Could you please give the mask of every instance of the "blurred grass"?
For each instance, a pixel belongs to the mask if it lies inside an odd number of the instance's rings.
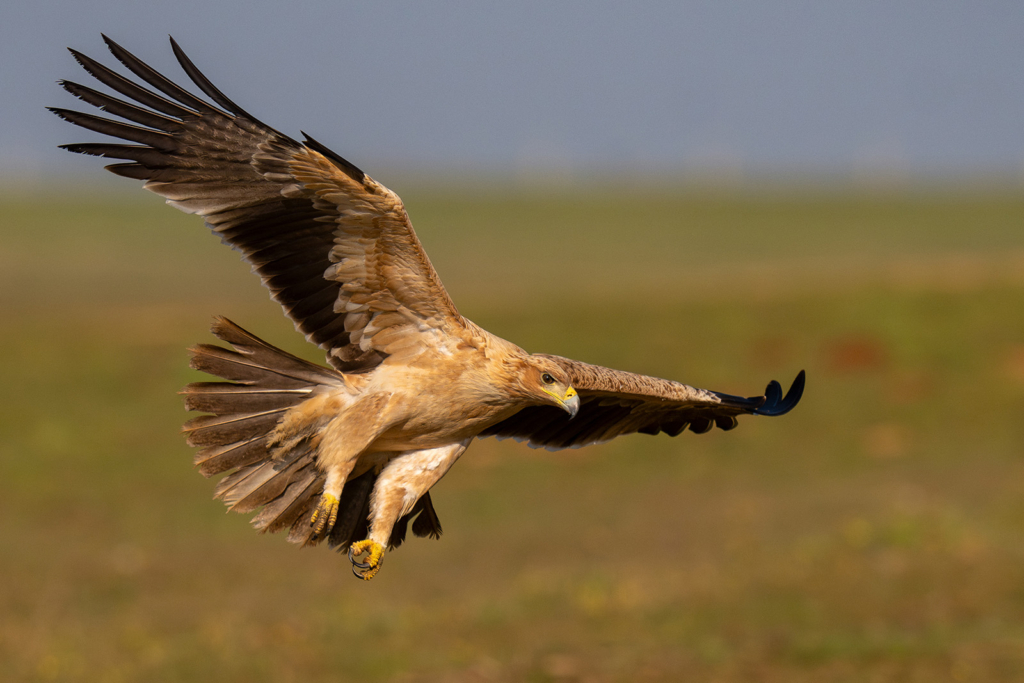
[[[193,379],[183,347],[204,339],[210,316],[222,313],[283,347],[316,360],[238,259],[197,224],[145,195],[4,197],[5,237],[0,253],[0,503],[0,668],[15,681],[62,681],[573,681],[1015,681],[1024,677],[1024,235],[1024,196],[1013,192],[795,193],[417,191],[400,189],[442,278],[467,316],[526,347],[746,395],[807,368],[808,392],[796,412],[778,420],[746,419],[735,432],[655,438],[636,436],[577,451],[549,453],[495,440],[479,441],[436,489],[435,503],[447,533],[440,543],[415,539],[389,556],[381,576],[366,585],[350,577],[347,560],[323,549],[299,551],[276,537],[261,537],[211,499],[213,485],[194,473],[178,428],[184,417],[176,390]]]

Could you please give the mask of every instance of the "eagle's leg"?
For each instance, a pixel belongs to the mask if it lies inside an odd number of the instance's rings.
[[[405,452],[391,460],[380,473],[371,496],[369,538],[350,545],[349,556],[356,576],[365,580],[371,579],[379,570],[395,523],[404,515],[409,513],[421,496],[439,481],[468,446],[470,440],[436,448]],[[364,553],[368,555],[363,563],[355,559]]]
[[[310,525],[313,529],[312,537],[316,538],[331,531],[337,519],[342,489],[349,473],[352,469],[350,465],[347,472],[338,467],[332,468],[329,472],[317,506],[310,519]]]
[[[387,409],[391,396],[385,392],[364,397],[330,420],[317,437],[317,464],[320,470],[326,474],[326,480],[316,508],[310,518],[309,524],[313,531],[311,538],[322,538],[331,532],[338,516],[342,490],[360,455],[372,442],[382,430],[388,415]]]

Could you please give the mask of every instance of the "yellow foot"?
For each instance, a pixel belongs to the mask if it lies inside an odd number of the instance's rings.
[[[313,529],[313,538],[318,537],[323,533],[329,533],[333,527],[337,519],[339,507],[339,499],[333,495],[328,493],[323,493],[320,498],[319,502],[310,519],[310,525]]]
[[[349,553],[349,558],[353,565],[353,572],[359,579],[370,580],[379,571],[385,550],[383,545],[369,539],[350,544]],[[366,562],[360,562],[355,559],[367,552]]]

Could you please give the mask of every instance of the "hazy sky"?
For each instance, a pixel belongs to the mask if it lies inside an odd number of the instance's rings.
[[[248,111],[293,136],[301,128],[367,170],[409,168],[413,170],[584,173],[679,171],[710,174],[867,173],[953,174],[993,172],[1024,177],[1024,1],[786,2],[782,0],[609,2],[455,2],[233,1],[7,0],[0,11],[0,173],[96,172],[97,161],[59,152],[56,144],[93,139],[43,111],[43,105],[75,106],[76,101],[54,85],[60,77],[91,83],[64,48],[69,45],[113,65],[99,37],[101,31],[176,80],[183,79],[166,42],[171,33],[215,84]]]

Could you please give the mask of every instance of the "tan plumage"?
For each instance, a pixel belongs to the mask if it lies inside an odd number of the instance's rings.
[[[82,100],[131,123],[63,109],[52,110],[74,124],[137,144],[86,143],[63,146],[70,151],[127,160],[106,168],[119,175],[145,180],[145,186],[181,210],[201,215],[209,227],[243,255],[305,337],[325,350],[330,369],[304,361],[267,344],[226,319],[217,319],[212,331],[232,349],[203,344],[192,349],[192,367],[228,381],[190,384],[184,391],[186,408],[205,413],[183,427],[189,444],[199,448],[194,462],[205,476],[226,473],[215,494],[238,512],[258,512],[252,523],[263,531],[289,530],[289,540],[303,544],[328,543],[349,551],[360,577],[373,577],[385,547],[401,544],[410,520],[414,534],[439,536],[442,530],[427,493],[477,436],[511,437],[552,449],[581,446],[636,432],[650,434],[734,428],[739,414],[779,415],[789,411],[802,395],[803,372],[785,397],[774,381],[762,397],[742,398],[542,354],[531,354],[463,319],[446,292],[414,232],[399,197],[308,136],[301,143],[261,123],[225,97],[197,70],[172,39],[172,48],[184,71],[217,107],[183,90],[104,36],[112,54],[152,91],[73,50],[72,54],[89,74],[133,103],[64,80],[63,87]],[[367,563],[354,559],[367,551]]]

